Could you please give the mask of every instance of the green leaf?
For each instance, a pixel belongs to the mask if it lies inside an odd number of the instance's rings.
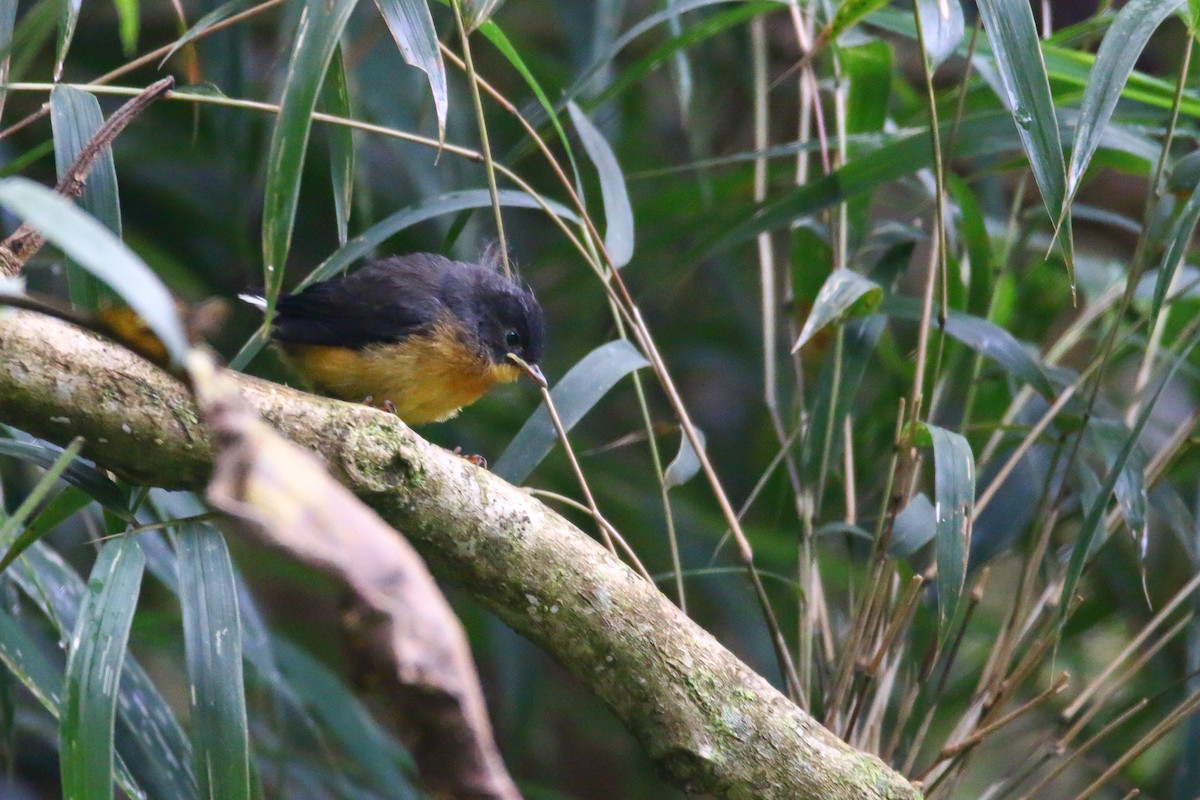
[[[12,52],[14,30],[17,10],[18,0],[0,0],[0,86],[7,85],[9,78],[9,72]],[[0,88],[0,115],[2,115],[7,93],[4,89]]]
[[[430,219],[468,209],[491,207],[491,198],[488,190],[475,189],[454,191],[435,196],[393,213],[343,245],[299,283],[295,290],[300,291],[313,284],[327,279],[349,267],[353,262],[366,255],[398,232]],[[527,194],[518,190],[500,190],[499,201],[502,206],[526,208],[540,208],[537,202]],[[578,223],[580,218],[569,209],[554,201],[546,201],[554,214],[567,221]]]
[[[907,505],[896,517],[888,550],[891,556],[898,559],[907,559],[933,540],[937,532],[935,508],[924,492],[915,494]]]
[[[1052,398],[1056,397],[1056,390],[1045,368],[1031,353],[1031,349],[1024,345],[1005,329],[988,320],[952,310],[947,316],[944,332],[971,349],[995,362],[1011,375],[1029,384],[1044,397]],[[921,320],[921,309],[919,304],[911,299],[889,296],[881,306],[881,312],[893,318],[917,321]]]
[[[842,0],[826,30],[822,31],[821,38],[827,41],[832,41],[866,17],[887,4],[889,0]]]
[[[27,494],[18,508],[0,524],[0,546],[5,545],[33,514],[34,511],[49,494],[58,480],[72,463],[83,445],[82,438],[77,438],[49,466],[38,482]],[[37,539],[30,541],[27,536],[22,535],[15,538],[0,564],[0,573],[24,550]]]
[[[1187,21],[1189,30],[1194,31],[1200,28],[1200,0],[1188,0],[1188,17]]]
[[[628,340],[618,339],[597,348],[575,364],[554,388],[551,395],[565,430],[569,431],[622,377],[650,364]],[[521,484],[552,448],[558,437],[544,402],[526,422],[505,450],[493,468],[493,473],[513,484]]]
[[[420,795],[413,786],[415,769],[410,756],[374,719],[364,705],[328,667],[285,640],[276,637],[273,647],[288,684],[344,751],[353,754],[357,763],[379,789],[386,792],[385,796],[417,800]]]
[[[295,220],[303,167],[317,96],[348,18],[358,0],[335,0],[329,8],[319,0],[307,0],[295,38],[297,43],[287,69],[283,93],[270,144],[264,200],[263,229],[264,286],[268,304],[272,308],[282,286]]]
[[[873,281],[847,269],[839,268],[829,275],[820,290],[807,320],[792,350],[796,352],[819,331],[831,323],[839,323],[851,318],[869,315],[877,309],[883,300],[883,289]]]
[[[1099,146],[1101,135],[1111,119],[1125,86],[1150,37],[1166,18],[1183,5],[1183,0],[1130,0],[1114,18],[1100,46],[1085,90],[1071,154],[1067,183],[1067,193],[1060,213],[1064,213],[1077,191],[1094,153]]]
[[[932,163],[932,150],[927,129],[916,133],[906,134],[856,158],[832,173],[810,181],[757,208],[751,215],[722,226],[707,235],[700,249],[709,254],[752,239],[760,233],[792,226],[795,221],[928,168]],[[945,154],[951,158],[978,158],[1010,152],[1021,147],[1009,114],[988,112],[964,119],[958,126],[955,151]],[[1156,159],[1161,147],[1144,138],[1134,136],[1122,128],[1105,130],[1103,146],[1128,153],[1149,163]],[[955,127],[953,121],[947,121],[940,128],[943,142],[949,142]],[[713,228],[710,215],[703,222],[705,230]],[[1070,126],[1071,114],[1064,111],[1064,116]]]
[[[468,32],[472,32],[490,20],[490,19],[502,4],[504,0],[457,0],[461,6],[465,26]]]
[[[127,657],[121,678],[116,737],[118,752],[139,785],[146,790],[142,795],[155,800],[196,800],[196,785],[190,770],[190,747],[168,705],[133,657]],[[87,594],[87,588],[81,578],[61,557],[42,542],[36,542],[10,569],[8,574],[54,625],[60,637],[66,639],[75,627]]]
[[[250,791],[249,737],[242,669],[242,627],[239,613],[237,590],[230,556],[220,532],[208,526],[192,524],[183,527],[178,537],[180,596],[183,619],[192,727],[194,770],[199,782],[201,796],[229,800],[249,800]]]
[[[1135,449],[1164,389],[1172,380],[1200,339],[1199,332],[1183,345],[1148,399],[1144,401],[1137,419],[1109,468],[1104,482],[1097,496],[1090,504],[1084,519],[1080,526],[1069,560],[1060,597],[1060,625],[1064,623],[1071,608],[1078,583],[1088,559],[1098,545],[1109,502]]]
[[[82,4],[82,0],[60,0],[60,6],[57,44],[53,77],[55,82],[61,81],[63,65],[74,35],[79,14]]]
[[[601,132],[593,125],[575,103],[570,102],[568,109],[583,146],[598,171],[606,221],[605,246],[614,267],[619,268],[625,266],[632,258],[634,250],[634,219],[623,173],[611,148]]]
[[[145,560],[134,537],[121,537],[102,548],[88,580],[88,593],[80,609],[70,644],[65,681],[65,698],[60,726],[62,786],[64,800],[108,800],[113,797],[113,739],[119,682],[125,658],[130,628],[139,592]]]
[[[83,491],[110,511],[120,515],[129,516],[129,499],[127,493],[108,477],[97,470],[92,463],[77,456],[77,451],[73,451],[62,477],[67,482]],[[0,455],[14,457],[47,469],[54,469],[65,452],[62,448],[46,443],[0,438]]]
[[[1179,213],[1169,235],[1166,248],[1161,260],[1149,315],[1149,319],[1156,319],[1166,299],[1167,292],[1176,272],[1186,256],[1196,227],[1200,220],[1200,182],[1192,188],[1190,196]]]
[[[1066,172],[1063,154],[1063,146],[1041,46],[1029,3],[1006,0],[979,0],[978,11],[988,34],[996,66],[1005,94],[1002,99],[1011,111],[1023,147],[1046,208],[1053,221],[1057,221],[1065,206],[1066,194],[1065,188]],[[1073,285],[1073,256],[1069,212],[1062,215],[1065,232],[1063,242]]]
[[[578,177],[578,169],[572,148],[553,105],[535,77],[511,42],[494,20],[489,20],[479,27],[479,32],[499,50],[522,77],[533,93],[556,131],[576,177]]]
[[[232,0],[209,12],[202,17],[184,34],[177,39],[159,62],[160,68],[180,49],[203,34],[215,25],[226,19],[250,8],[256,4],[256,0]]]
[[[700,471],[701,465],[699,457],[693,446],[689,437],[685,432],[681,432],[681,439],[679,451],[675,457],[669,464],[664,473],[664,483],[667,489],[682,485],[688,481]],[[705,444],[705,437],[702,431],[697,428],[696,432],[703,448]]]
[[[62,180],[104,121],[98,100],[90,93],[68,86],[58,85],[49,95],[57,177]],[[122,232],[118,187],[112,148],[107,146],[97,159],[78,200],[78,205],[102,223],[119,238]],[[69,261],[68,282],[73,303],[77,308],[94,312],[99,306],[99,281],[75,263]]]
[[[926,57],[931,67],[935,69],[954,53],[964,38],[964,19],[960,0],[916,0]]]
[[[119,21],[119,33],[125,57],[131,57],[136,53],[139,34],[140,21],[138,0],[113,0]]]
[[[438,45],[437,35],[426,0],[375,0],[377,5],[406,63],[426,73],[432,93],[440,136],[444,136],[448,107],[448,93],[445,67]]]
[[[931,425],[926,425],[934,451],[935,503],[934,502],[937,558],[937,585],[939,616],[939,641],[944,643],[958,612],[965,580],[970,548],[975,492],[975,464],[969,443],[962,435]]]
[[[344,245],[348,238],[348,227],[352,206],[355,171],[354,129],[344,125],[330,125],[325,127],[330,157],[332,186],[339,245]],[[342,49],[339,45],[335,52],[322,91],[321,106],[324,111],[335,116],[351,118],[351,111],[348,80]]]
[[[178,318],[173,298],[155,274],[119,239],[94,219],[54,192],[24,178],[11,177],[0,181],[0,203],[22,218],[81,266],[106,283],[142,318],[163,343],[176,365],[182,365],[189,347]]]

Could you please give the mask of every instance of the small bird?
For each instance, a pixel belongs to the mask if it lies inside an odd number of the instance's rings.
[[[279,297],[272,338],[290,365],[319,392],[348,401],[381,403],[411,425],[450,419],[499,383],[514,382],[524,373],[508,355],[516,355],[536,370],[542,356],[545,333],[543,311],[531,291],[493,269],[432,254],[412,254],[378,260],[352,273],[309,286],[301,292]],[[264,308],[263,299],[242,295],[242,299]]]

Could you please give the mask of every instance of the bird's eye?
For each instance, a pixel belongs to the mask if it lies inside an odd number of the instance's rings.
[[[510,329],[505,333],[505,340],[507,345],[514,348],[520,346],[522,342],[522,337],[516,330]]]

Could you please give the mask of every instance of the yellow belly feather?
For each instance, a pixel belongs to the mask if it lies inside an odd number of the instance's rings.
[[[450,419],[463,407],[476,401],[497,383],[513,382],[521,375],[519,368],[511,364],[495,364],[467,348],[450,329],[439,326],[429,335],[411,337],[400,343],[373,345],[360,349],[318,345],[283,343],[281,348],[288,362],[319,391],[352,402],[360,402],[370,396],[376,404],[391,400],[399,417],[410,424],[422,424]]]

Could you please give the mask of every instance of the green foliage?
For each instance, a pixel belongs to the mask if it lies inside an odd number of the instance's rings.
[[[495,458],[495,473],[532,488],[598,538],[616,531],[694,618],[843,737],[923,783],[929,797],[1193,797],[1197,652],[1192,579],[1200,569],[1197,461],[1195,228],[1200,218],[1200,109],[1191,60],[1200,3],[1138,1],[1044,32],[1038,3],[952,0],[805,2],[702,0],[576,3],[463,1],[499,190],[493,197],[450,8],[423,0],[204,2],[181,23],[138,2],[0,4],[4,168],[0,204],[52,243],[24,272],[30,288],[94,308],[104,287],[134,307],[180,361],[188,345],[169,289],[190,301],[262,286],[270,301],[383,254],[429,250],[475,260],[500,233],[550,316],[546,372],[572,458],[529,385],[501,389],[427,436]],[[1,744],[20,785],[41,795],[192,797],[406,798],[419,796],[413,764],[389,726],[395,706],[372,690],[339,623],[340,591],[277,555],[220,537],[197,497],[126,485],[77,454],[0,427],[0,670],[5,670]],[[483,611],[463,604],[508,764],[530,797],[662,797],[652,766],[590,697]],[[73,204],[49,191],[115,104],[165,73],[181,87],[126,128]],[[290,381],[268,349],[260,318],[239,308],[210,342],[239,370]],[[38,784],[37,752],[58,752],[63,785]],[[745,587],[746,559],[767,582],[754,594]]]

